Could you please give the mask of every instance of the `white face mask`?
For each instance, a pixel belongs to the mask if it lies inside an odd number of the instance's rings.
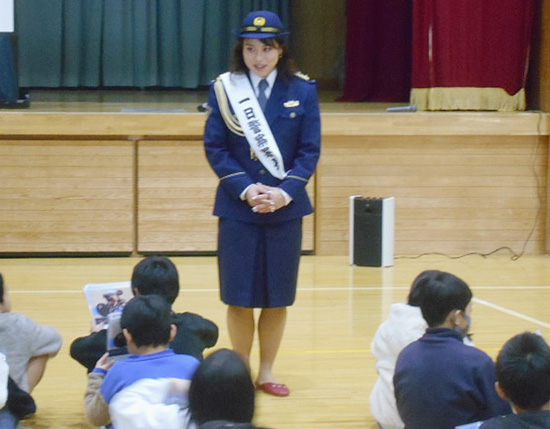
[[[463,316],[466,321],[467,321],[467,325],[465,329],[459,326],[461,325],[456,324],[454,328],[454,331],[458,333],[463,340],[467,335],[470,329],[472,320],[471,316],[469,316],[464,312],[463,311]]]

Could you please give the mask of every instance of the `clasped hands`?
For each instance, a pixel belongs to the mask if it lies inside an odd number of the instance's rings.
[[[256,183],[249,187],[246,193],[246,200],[254,212],[259,213],[271,213],[285,206],[285,199],[280,188],[265,185],[261,183]]]

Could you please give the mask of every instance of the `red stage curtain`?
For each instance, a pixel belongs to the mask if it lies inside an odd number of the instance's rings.
[[[534,20],[535,0],[414,0],[413,15],[413,57],[411,103],[416,104],[423,110],[525,110],[525,85]]]
[[[400,102],[409,100],[411,81],[412,4],[411,0],[348,0],[347,11],[346,70],[343,101],[363,101]]]

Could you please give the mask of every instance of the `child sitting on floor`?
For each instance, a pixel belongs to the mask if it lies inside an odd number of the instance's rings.
[[[30,413],[34,413],[35,409],[33,400],[29,395],[41,379],[45,371],[48,360],[59,352],[62,344],[62,338],[60,334],[55,328],[37,323],[22,314],[11,312],[11,299],[0,273],[0,353],[4,353],[9,370],[9,377],[7,405],[0,412],[0,420],[2,428],[16,427],[19,419],[25,417]]]
[[[135,389],[141,383],[147,384],[151,380],[171,378],[179,380],[182,387],[168,399],[181,409],[181,414],[186,414],[187,399],[185,394],[190,380],[199,364],[199,360],[193,356],[175,354],[167,345],[176,336],[177,328],[172,322],[170,305],[166,299],[157,295],[136,296],[127,303],[122,313],[120,322],[130,355],[127,359],[112,363],[106,354],[101,358],[89,377],[88,386],[85,399],[86,414],[91,423],[99,426],[108,424],[111,417],[113,426],[119,429],[127,428],[160,427],[157,422],[150,422],[147,415],[137,410],[126,419],[117,420],[117,409],[131,406],[124,395],[124,390],[131,385]]]

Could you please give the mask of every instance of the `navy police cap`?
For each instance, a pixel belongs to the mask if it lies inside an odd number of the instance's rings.
[[[234,32],[239,38],[246,38],[261,39],[287,36],[290,33],[284,31],[283,25],[278,15],[270,11],[255,11],[248,14],[243,20],[242,27]]]

